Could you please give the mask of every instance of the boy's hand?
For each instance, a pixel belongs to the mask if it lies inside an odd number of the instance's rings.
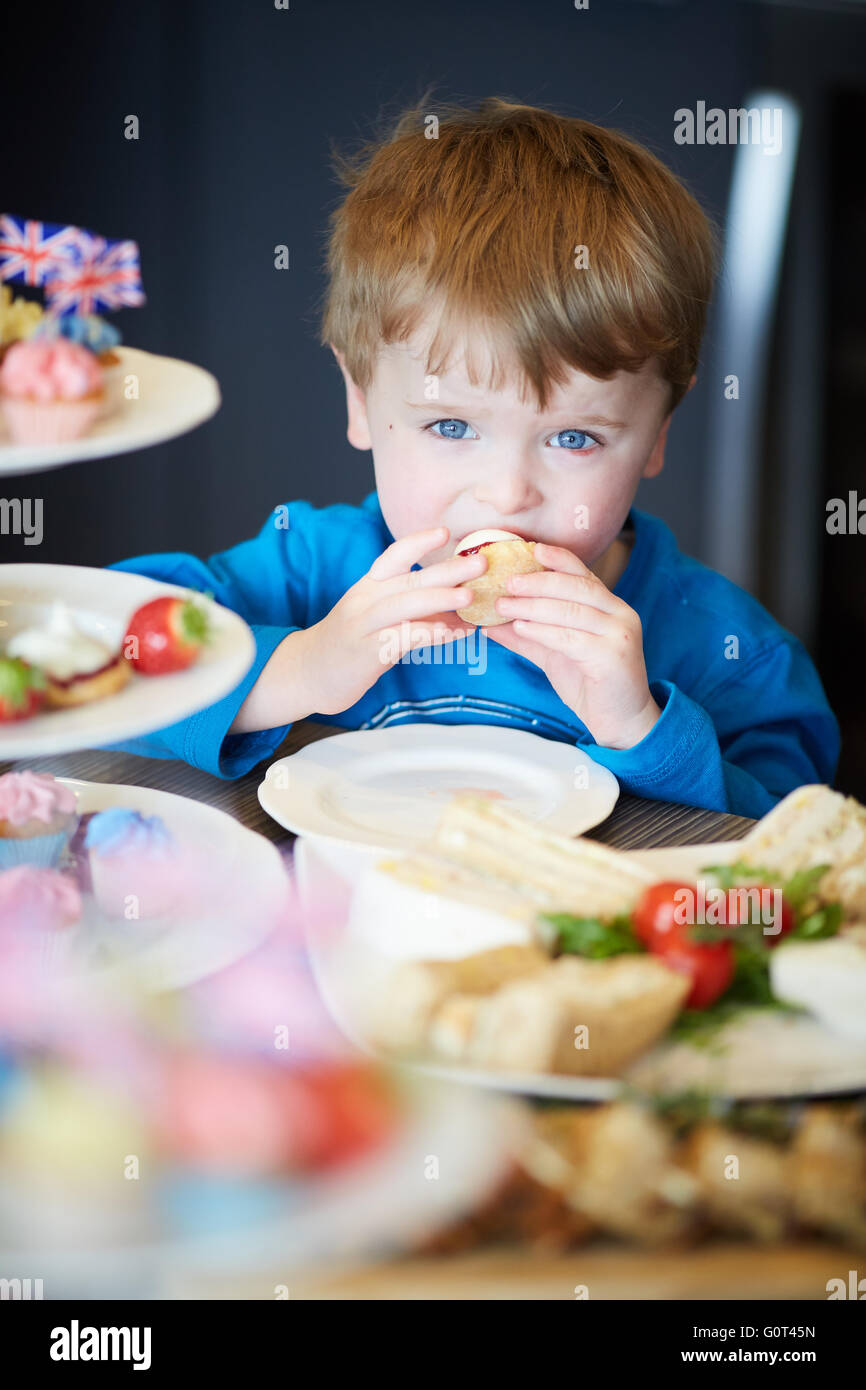
[[[489,638],[540,666],[561,699],[579,717],[600,746],[622,749],[633,747],[647,734],[662,714],[649,689],[642,645],[642,630],[638,614],[608,589],[577,556],[565,548],[537,543],[535,554],[546,570],[512,577],[507,585],[511,596],[497,599],[497,611],[515,621],[483,630]]]
[[[479,578],[489,563],[482,555],[450,558],[418,570],[411,569],[425,555],[441,547],[450,536],[447,526],[421,532],[413,533],[393,542],[375,561],[368,572],[348,590],[324,619],[307,630],[312,688],[318,692],[315,707],[322,714],[336,714],[354,705],[384,673],[412,649],[446,643],[476,630],[456,617],[456,610],[472,603],[472,590],[457,586]]]

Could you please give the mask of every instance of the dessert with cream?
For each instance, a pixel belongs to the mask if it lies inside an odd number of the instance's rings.
[[[13,343],[5,354],[0,369],[0,405],[13,440],[20,444],[42,445],[70,441],[84,434],[99,415],[104,402],[104,377],[102,368],[95,354],[80,344],[63,338],[41,339],[31,338]]]
[[[527,541],[511,532],[494,529],[482,529],[465,536],[455,548],[454,555],[471,555],[483,550],[488,563],[486,571],[477,578],[467,581],[467,586],[473,590],[473,602],[466,608],[457,610],[457,616],[466,623],[488,627],[513,621],[496,610],[496,600],[507,595],[507,582],[511,575],[541,571],[544,567],[536,559],[534,553],[535,542]]]
[[[191,881],[189,869],[172,834],[158,815],[147,816],[128,808],[112,807],[91,816],[83,842],[88,854],[93,893],[99,906],[107,916],[135,921],[168,915],[182,906],[184,890]]]
[[[77,705],[115,693],[125,685],[131,676],[130,668],[122,653],[115,652],[107,644],[84,631],[63,603],[57,603],[53,608],[45,626],[22,630],[11,638],[7,646],[7,654],[12,657],[19,657],[44,673],[47,679],[46,702],[49,706],[62,707]]]
[[[124,377],[122,359],[116,350],[122,338],[116,327],[95,314],[77,314],[65,314],[61,317],[47,316],[42,318],[31,332],[36,339],[63,339],[80,344],[95,354],[104,374],[104,395],[99,414],[100,418],[113,413],[122,405]]]
[[[40,868],[27,864],[0,872],[0,927],[4,932],[12,928],[47,930],[63,929],[75,923],[81,916],[81,895],[72,877],[52,869]]]
[[[81,894],[73,878],[54,869],[23,864],[0,872],[0,951],[6,986],[12,980],[16,987],[26,989],[30,973],[35,968],[37,972],[60,965],[69,957],[73,934],[68,930],[79,922],[82,912]],[[3,1011],[8,1016],[8,1000]]]
[[[26,770],[21,772],[10,772],[0,777],[0,869],[28,863],[49,869],[58,862],[77,824],[75,792],[49,774],[40,774]]]

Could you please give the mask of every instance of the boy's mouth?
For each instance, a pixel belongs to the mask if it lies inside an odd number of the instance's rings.
[[[462,534],[469,535],[476,531],[493,529],[498,530],[507,531],[520,538],[526,541],[537,541],[539,537],[537,533],[527,529],[522,529],[509,523],[489,523],[491,524],[471,528]]]

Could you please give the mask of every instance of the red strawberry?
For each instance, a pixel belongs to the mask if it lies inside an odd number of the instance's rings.
[[[38,711],[45,701],[46,680],[42,672],[19,658],[0,658],[0,723],[27,719]]]
[[[128,627],[123,646],[124,654],[140,674],[157,675],[182,670],[191,665],[210,636],[210,624],[204,609],[191,600],[169,596],[153,600],[139,608],[133,615]]]

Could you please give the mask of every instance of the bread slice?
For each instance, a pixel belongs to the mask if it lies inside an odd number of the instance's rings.
[[[658,879],[657,872],[632,861],[629,856],[584,837],[573,837],[544,828],[502,803],[468,794],[457,794],[442,811],[434,836],[432,849],[502,886],[507,885],[530,898],[540,910],[571,912],[585,916],[611,916],[629,910],[646,887]]]
[[[435,1012],[450,995],[481,995],[495,990],[509,980],[528,977],[551,964],[544,950],[533,946],[506,946],[460,959],[403,962],[389,973],[385,986],[371,1004],[369,1026],[373,1043],[388,1050],[410,1052],[421,1050],[425,1046],[429,1026]]]
[[[823,902],[840,901],[847,921],[866,921],[866,808],[853,798],[834,791],[824,784],[811,784],[796,789],[783,798],[741,841],[741,857],[751,864],[771,869],[787,878],[799,871],[825,863],[831,866],[818,885],[817,896]]]
[[[472,1065],[508,1071],[557,1073],[598,1077],[614,1076],[667,1032],[689,991],[689,980],[668,968],[659,958],[646,955],[625,955],[598,961],[563,955],[530,978],[504,985],[475,1005],[464,1059]]]
[[[601,1230],[648,1245],[662,1244],[689,1234],[698,1187],[693,1176],[677,1166],[674,1140],[665,1125],[649,1111],[632,1103],[620,1102],[597,1107],[547,1111],[536,1117],[534,1142],[529,1145],[523,1162],[532,1175],[562,1191],[570,1205]]]

